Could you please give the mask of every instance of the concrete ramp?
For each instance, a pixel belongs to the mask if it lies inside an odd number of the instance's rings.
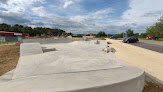
[[[12,70],[1,76],[0,77],[0,83],[4,83],[12,80],[12,79],[15,69]]]
[[[64,43],[68,43],[73,42],[68,38],[58,38],[56,39],[23,39],[23,43],[33,43],[37,42],[41,44],[51,44]]]
[[[106,46],[106,41],[100,41],[100,44],[96,45],[92,43],[95,41],[86,42],[81,42],[62,43],[54,44],[44,44],[39,46],[47,49],[54,48],[57,50],[55,51],[47,52],[39,54],[21,56],[18,63],[11,80],[7,82],[0,83],[0,91],[5,92],[141,92],[144,86],[144,71],[136,67],[132,66],[117,59],[116,58],[113,53],[106,53],[101,50]],[[27,44],[32,46],[34,44]]]

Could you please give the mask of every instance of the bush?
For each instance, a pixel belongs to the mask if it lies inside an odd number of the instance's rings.
[[[104,31],[102,31],[98,32],[99,33],[95,36],[99,37],[102,37],[107,36]]]
[[[142,34],[138,37],[142,38],[146,38],[147,34],[148,33],[140,33]]]
[[[118,35],[118,38],[123,38],[123,33],[122,33]]]

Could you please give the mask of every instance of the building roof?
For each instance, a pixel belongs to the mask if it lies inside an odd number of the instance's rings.
[[[11,32],[4,31],[0,31],[0,35],[17,35],[28,36],[28,33],[23,33]]]
[[[85,34],[82,36],[96,36],[93,34]]]

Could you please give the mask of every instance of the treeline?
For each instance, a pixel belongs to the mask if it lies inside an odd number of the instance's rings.
[[[162,18],[161,16],[159,20],[158,18],[158,22],[154,24],[154,25],[149,27],[146,29],[146,33],[141,33],[139,36],[139,33],[134,33],[134,30],[129,29],[125,32],[128,34],[128,37],[133,36],[135,36],[141,38],[146,38],[147,35],[150,36],[161,38],[163,38],[163,15]],[[123,38],[123,33],[120,33],[122,34],[118,34],[120,35],[117,37],[122,38]]]
[[[141,38],[146,38],[147,34],[148,33],[141,33],[139,36],[139,33],[134,33],[134,30],[130,29],[129,29],[127,30],[126,31],[127,35],[128,33],[128,37],[135,36]],[[119,38],[123,38],[123,33],[122,33],[118,35]]]
[[[146,32],[149,36],[153,36],[163,38],[163,16],[159,19],[157,20],[159,21],[152,26],[148,28],[147,28]]]
[[[70,33],[67,34],[64,30],[58,29],[45,28],[39,27],[33,28],[28,26],[24,26],[22,25],[16,24],[13,26],[9,25],[5,23],[1,23],[3,24],[0,24],[0,31],[15,32],[24,33],[28,33],[30,37],[31,36],[43,36],[41,35],[45,36],[49,35],[50,36],[56,36],[67,35]]]

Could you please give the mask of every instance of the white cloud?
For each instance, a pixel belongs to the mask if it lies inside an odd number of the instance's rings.
[[[58,6],[53,5],[49,5],[50,8],[54,8]]]
[[[72,1],[67,1],[65,2],[63,7],[66,8],[71,5],[75,3]]]
[[[8,1],[3,0],[3,2],[0,1],[0,8],[4,8],[7,10],[0,10],[0,22],[5,22],[11,24],[17,23],[27,25],[34,27],[40,26],[45,27],[60,28],[69,32],[78,33],[96,33],[99,31],[104,31],[107,33],[119,33],[123,32],[129,28],[134,29],[136,33],[137,32],[145,32],[146,28],[151,25],[155,23],[159,17],[163,14],[162,0],[129,0],[129,6],[130,8],[125,11],[120,17],[115,17],[111,15],[114,14],[115,9],[110,8],[106,8],[101,10],[93,11],[90,12],[88,11],[80,5],[82,0],[56,0],[57,2],[53,4],[54,3],[48,2],[49,5],[45,5],[45,6],[42,4],[46,4],[45,0],[6,0]],[[64,8],[69,8],[67,9]]]
[[[34,4],[39,2],[40,4],[44,4],[46,3],[45,0],[6,0],[6,2],[0,2],[0,8],[3,8],[7,10],[0,10],[0,14],[1,22],[12,24],[16,24],[29,25],[33,22],[30,21],[35,21],[27,14],[34,14],[29,10],[32,9],[33,5]]]
[[[113,9],[111,8],[105,8],[107,9],[103,9],[95,12],[92,12],[86,15],[84,15],[72,16],[70,19],[73,21],[84,23],[88,24],[93,23],[97,23],[98,24],[99,23],[100,24],[103,20],[104,22],[107,21],[108,17],[109,19],[109,14],[113,12]]]
[[[0,0],[1,3],[6,3],[7,0]]]
[[[154,24],[155,23],[156,23],[163,13],[163,8],[162,6],[163,0],[156,0],[158,1],[152,0],[129,0],[129,6],[130,8],[124,12],[123,13],[121,17],[116,19],[114,19],[110,18],[107,23],[108,27],[108,29],[111,29],[120,33],[120,32],[124,32],[126,30],[130,28],[130,29],[134,29],[136,33],[141,32],[145,32],[147,27],[148,27]],[[118,31],[119,30],[121,31]]]
[[[46,12],[45,14],[44,7],[42,6],[38,7],[34,7],[31,9],[35,15],[41,16],[45,16]]]
[[[7,11],[1,11],[0,9],[0,13],[1,23],[4,22],[2,23],[16,24],[18,23],[26,25],[29,23],[31,23],[31,19],[23,14],[13,12]]]
[[[163,0],[156,0],[158,1],[154,0],[130,0],[129,5],[130,9],[128,9],[128,10],[124,12],[122,17],[123,21],[126,21],[123,23],[135,23],[141,25],[146,25],[155,23],[159,17],[163,14],[163,8],[162,6]]]
[[[45,4],[46,3],[45,0],[7,0],[6,3],[0,3],[0,7],[7,9],[8,11],[22,13],[20,12],[25,12],[27,10],[31,8],[32,4],[37,3],[35,2],[40,2],[41,4]]]

